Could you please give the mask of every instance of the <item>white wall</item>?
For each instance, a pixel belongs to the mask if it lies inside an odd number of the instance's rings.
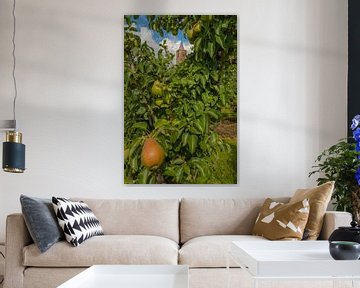
[[[17,114],[27,151],[27,171],[22,176],[0,172],[0,241],[4,240],[6,214],[20,210],[19,197],[21,193],[41,197],[49,197],[53,195],[102,198],[135,197],[161,198],[192,197],[258,197],[291,195],[296,188],[314,185],[314,181],[306,178],[315,157],[325,147],[346,135],[347,13],[346,0],[223,0],[219,1],[167,0],[138,1],[132,0],[96,0],[60,1],[24,0],[17,3],[17,76],[19,92]],[[240,47],[239,76],[239,185],[215,185],[207,186],[167,185],[131,186],[123,184],[123,69],[122,62],[123,14],[195,14],[199,13],[238,14]],[[3,0],[0,4],[0,119],[11,119],[11,104],[13,93],[11,74],[11,33],[12,29],[11,0]]]

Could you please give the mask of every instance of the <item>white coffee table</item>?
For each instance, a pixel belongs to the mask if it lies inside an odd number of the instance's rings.
[[[263,242],[245,241],[232,242],[229,255],[240,267],[247,271],[253,280],[252,283],[253,287],[257,287],[260,280],[321,280],[336,280],[331,283],[341,280],[350,280],[352,287],[360,287],[360,260],[355,260],[337,261],[332,258],[329,252],[329,245],[328,241],[265,241]]]
[[[94,265],[57,287],[60,288],[120,288],[189,288],[188,266],[182,265]]]

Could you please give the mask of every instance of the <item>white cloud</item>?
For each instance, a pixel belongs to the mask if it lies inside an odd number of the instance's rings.
[[[141,27],[139,32],[133,32],[141,38],[142,42],[144,42],[146,41],[148,46],[154,49],[156,53],[160,48],[159,44],[153,39],[153,32],[149,29],[146,27]]]
[[[188,42],[189,43],[185,44],[183,43],[185,51],[186,49],[188,54],[192,52],[193,48],[193,45]]]

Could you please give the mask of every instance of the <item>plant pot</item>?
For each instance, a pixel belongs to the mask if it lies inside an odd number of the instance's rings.
[[[334,241],[343,241],[356,242],[360,244],[360,225],[359,227],[356,221],[353,221],[349,224],[352,225],[348,227],[346,226],[340,227],[337,229],[333,231],[329,238],[329,242]]]
[[[332,257],[336,260],[358,260],[360,256],[360,244],[356,242],[338,241],[331,241],[329,245],[329,250]]]

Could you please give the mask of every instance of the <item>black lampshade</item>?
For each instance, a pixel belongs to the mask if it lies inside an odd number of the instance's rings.
[[[16,173],[23,173],[25,169],[25,145],[21,143],[22,141],[22,133],[15,131],[8,131],[6,135],[6,142],[3,142],[3,163],[2,167],[5,172]]]

